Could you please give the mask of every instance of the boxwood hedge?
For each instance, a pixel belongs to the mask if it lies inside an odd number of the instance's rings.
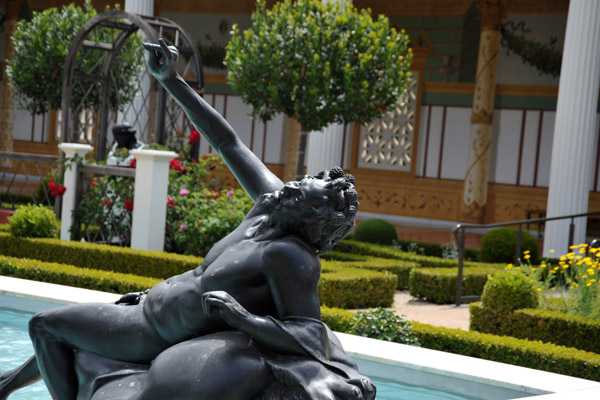
[[[586,317],[570,315],[556,311],[536,309],[522,309],[500,314],[491,312],[481,306],[481,303],[472,303],[470,307],[471,319],[470,326],[471,330],[499,335],[505,335],[524,339],[537,340],[547,343],[552,343],[571,347],[600,354],[600,321]]]
[[[455,302],[456,294],[457,277],[458,273],[457,268],[418,268],[411,271],[409,281],[409,291],[412,296],[438,304],[450,304]],[[463,271],[463,288],[462,292],[464,296],[481,295],[484,287],[489,275],[501,270],[504,267],[489,265],[487,266],[465,268]]]

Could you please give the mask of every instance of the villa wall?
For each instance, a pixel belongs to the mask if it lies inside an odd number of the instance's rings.
[[[351,170],[358,178],[362,211],[453,221],[458,221],[465,172],[474,80],[480,30],[478,11],[473,2],[465,0],[445,1],[430,0],[431,8],[423,8],[417,2],[405,1],[403,7],[381,0],[354,0],[357,7],[370,6],[377,13],[386,10],[395,26],[404,28],[414,41],[424,38],[431,46],[422,75],[422,88],[419,119],[415,122],[413,167],[408,171],[358,168],[358,135],[361,128],[347,126],[344,136],[342,157],[334,162]],[[545,211],[553,130],[559,78],[540,74],[536,69],[523,63],[520,57],[501,47],[498,64],[491,163],[485,222],[497,222],[524,218],[533,211]],[[287,119],[281,116],[264,124],[249,117],[250,110],[228,85],[223,71],[207,69],[206,74],[205,99],[224,115],[248,146],[266,163],[280,173],[283,169]],[[228,43],[230,26],[236,22],[243,30],[251,26],[247,0],[238,4],[239,13],[234,12],[234,2],[210,3],[221,10],[216,13],[204,8],[210,4],[175,0],[169,4],[162,2],[156,11],[179,24],[196,41],[213,41],[222,45]],[[558,49],[562,47],[566,22],[566,8],[563,0],[551,3],[513,2],[507,20],[517,25],[523,21],[530,32],[523,32],[524,37],[546,44],[554,37]],[[18,112],[15,122],[15,149],[30,148],[39,150],[42,142],[52,143],[55,120],[53,116],[40,116],[33,120],[26,113]],[[596,166],[589,209],[600,209],[599,145],[595,144]],[[453,72],[445,74],[441,70],[447,55],[453,56]],[[200,141],[201,153],[213,151],[205,141]],[[228,30],[219,30],[223,20],[227,23]],[[33,9],[37,0],[31,0]]]

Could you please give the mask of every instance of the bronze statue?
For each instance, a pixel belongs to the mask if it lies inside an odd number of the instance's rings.
[[[151,72],[182,107],[194,125],[219,153],[255,204],[240,225],[211,249],[200,267],[163,281],[146,292],[125,295],[115,304],[86,303],[38,313],[30,320],[30,334],[36,354],[20,368],[0,375],[0,398],[42,377],[54,399],[187,399],[191,398],[248,399],[374,399],[376,390],[369,380],[358,373],[355,363],[346,355],[333,334],[320,320],[320,307],[317,289],[320,273],[318,254],[329,250],[351,230],[358,205],[353,178],[337,167],[297,182],[283,183],[245,146],[227,122],[184,82],[174,69],[179,52],[160,40],[158,44],[146,44]]]

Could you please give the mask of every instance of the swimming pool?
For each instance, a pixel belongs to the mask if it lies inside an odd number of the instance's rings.
[[[415,385],[452,393],[470,400],[475,393],[479,399],[492,400],[505,400],[519,398],[527,398],[531,400],[583,400],[600,399],[600,383],[561,375],[447,353],[339,333],[336,333],[346,351],[357,363],[362,374],[380,379],[379,388],[384,389],[391,382],[404,386],[408,383],[411,390]],[[0,307],[4,307],[32,312],[62,305],[88,301],[114,302],[119,295],[4,277],[0,276]],[[377,399],[401,399],[401,397],[387,397],[379,390]],[[425,399],[419,393],[412,393],[408,400]],[[458,399],[462,397],[438,397],[438,399]],[[31,353],[27,353],[20,361],[26,360]],[[2,363],[0,368],[7,368]],[[19,398],[11,396],[11,400]]]

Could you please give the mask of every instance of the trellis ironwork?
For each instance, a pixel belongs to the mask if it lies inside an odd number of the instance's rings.
[[[64,71],[61,123],[61,142],[86,143],[95,146],[96,160],[104,160],[114,140],[111,133],[111,126],[126,119],[137,131],[137,138],[142,141],[162,144],[176,150],[182,146],[189,130],[189,122],[179,107],[167,95],[163,87],[152,78],[145,62],[137,76],[136,87],[137,94],[132,102],[122,96],[119,90],[123,83],[123,76],[119,76],[118,71],[120,53],[132,35],[142,33],[145,41],[156,42],[161,36],[168,45],[176,46],[180,54],[177,70],[192,88],[202,93],[204,85],[202,63],[197,47],[179,25],[165,18],[143,16],[118,10],[103,12],[88,21],[77,34],[69,50]],[[191,157],[197,157],[197,143]]]

